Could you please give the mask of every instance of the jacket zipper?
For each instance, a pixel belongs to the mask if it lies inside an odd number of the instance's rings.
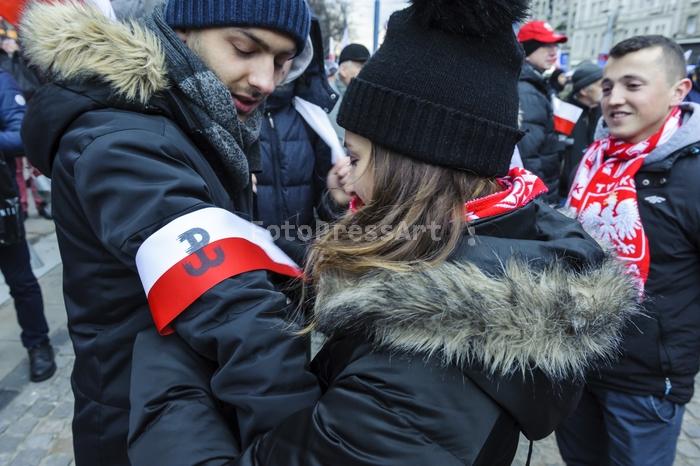
[[[672,388],[672,384],[670,380],[670,378],[666,377],[665,380],[665,386],[664,397],[668,396],[671,392]]]
[[[272,147],[271,160],[273,166],[274,188],[275,192],[274,196],[277,208],[276,211],[279,216],[279,220],[282,221],[286,218],[286,205],[284,205],[282,187],[280,160],[283,155],[282,152],[282,146],[278,132],[277,132],[272,114],[268,110],[267,115],[268,119],[271,126],[274,139]]]

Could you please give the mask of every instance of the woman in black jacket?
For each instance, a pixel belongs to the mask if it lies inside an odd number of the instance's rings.
[[[297,412],[269,432],[241,432],[225,407],[211,396],[211,369],[175,338],[141,333],[135,346],[131,398],[130,458],[133,465],[339,465],[346,466],[511,464],[521,431],[532,441],[546,437],[576,405],[584,372],[593,364],[614,356],[622,326],[636,310],[636,289],[582,229],[535,198],[547,190],[542,181],[524,169],[507,169],[520,133],[517,128],[517,80],[522,56],[510,25],[525,14],[526,2],[439,2],[414,0],[412,6],[391,16],[384,44],[349,87],[337,120],[345,128],[350,167],[338,173],[340,184],[355,195],[350,211],[317,240],[308,259],[306,275],[315,292],[314,315],[310,325],[328,338],[312,365],[323,393],[315,405]],[[160,359],[138,357],[141,352],[158,352]],[[225,367],[217,375],[218,384],[226,380]],[[485,81],[494,87],[474,93]]]

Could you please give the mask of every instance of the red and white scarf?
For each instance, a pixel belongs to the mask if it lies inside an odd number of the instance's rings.
[[[624,261],[630,274],[637,279],[639,288],[641,292],[648,277],[650,264],[649,244],[639,214],[635,181],[635,175],[643,164],[645,158],[657,147],[667,142],[680,127],[682,117],[680,108],[676,106],[669,114],[662,127],[654,134],[645,140],[638,143],[630,143],[610,136],[594,142],[586,151],[575,176],[567,202],[567,206],[573,209],[585,230],[603,245],[615,249],[619,258]]]
[[[520,167],[512,167],[507,176],[497,180],[502,186],[503,190],[493,194],[466,202],[465,206],[466,220],[470,222],[476,220],[501,215],[517,209],[526,205],[538,196],[548,191],[545,183],[532,173]]]

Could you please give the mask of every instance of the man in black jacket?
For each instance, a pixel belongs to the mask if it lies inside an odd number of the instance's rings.
[[[563,146],[554,130],[554,122],[551,98],[553,93],[549,85],[549,81],[543,75],[544,71],[549,69],[556,63],[558,44],[568,41],[566,36],[556,33],[550,25],[543,21],[532,21],[522,26],[518,33],[518,41],[522,44],[526,57],[523,66],[518,87],[521,118],[521,128],[525,133],[518,146],[525,168],[533,172],[546,183],[549,191],[543,198],[550,203],[557,203],[559,199],[559,181],[561,169],[561,154]]]
[[[163,335],[176,332],[217,371],[211,387],[228,406],[236,445],[245,446],[251,438],[271,428],[288,415],[313,403],[319,394],[316,379],[306,368],[305,343],[290,333],[287,299],[271,284],[272,273],[297,276],[297,265],[272,244],[268,232],[251,224],[252,205],[251,173],[259,169],[258,137],[263,100],[283,81],[307,65],[310,13],[304,0],[169,0],[139,25],[116,24],[80,0],[50,3],[34,2],[25,11],[22,21],[25,54],[33,64],[55,81],[39,89],[31,101],[22,132],[32,164],[53,178],[54,211],[64,270],[64,290],[70,330],[76,355],[72,384],[76,402],[73,426],[75,458],[78,466],[128,465],[129,385],[133,343],[138,333],[154,327]],[[162,433],[174,450],[185,440],[169,432]],[[196,417],[198,406],[181,407],[183,419]],[[152,411],[154,420],[164,413]]]
[[[560,183],[560,193],[562,198],[566,198],[571,186],[571,181],[575,174],[580,161],[585,151],[594,140],[597,124],[601,116],[600,103],[602,96],[602,79],[603,73],[601,68],[595,64],[588,62],[578,66],[572,75],[572,94],[566,101],[584,110],[572,130],[569,144],[563,154],[563,168]]]
[[[692,84],[686,77],[683,51],[676,43],[662,36],[639,36],[622,41],[611,49],[609,61],[604,71],[602,109],[607,132],[588,149],[581,162],[568,201],[589,233],[614,251],[643,290],[645,315],[635,318],[625,333],[622,358],[604,370],[589,375],[587,389],[576,412],[556,433],[562,455],[568,464],[622,464],[670,466],[673,462],[685,405],[692,397],[700,360],[700,205],[700,105],[682,102]]]

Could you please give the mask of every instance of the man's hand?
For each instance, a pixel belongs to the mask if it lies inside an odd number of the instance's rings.
[[[18,48],[18,44],[15,40],[10,38],[7,38],[2,41],[1,47],[9,56],[13,56],[15,52],[17,52]]]
[[[350,168],[350,161],[349,157],[342,157],[333,167],[329,172],[327,179],[327,188],[334,202],[340,206],[346,206],[349,204],[353,191],[353,185],[349,182]]]

